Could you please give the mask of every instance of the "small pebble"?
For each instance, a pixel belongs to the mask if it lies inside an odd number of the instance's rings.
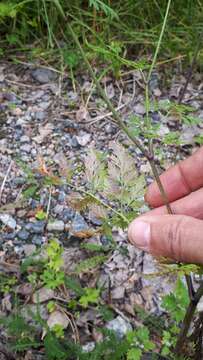
[[[31,223],[31,222],[26,224],[25,228],[27,228],[25,229],[31,233],[40,234],[44,232],[45,226],[45,222],[43,221],[38,221]]]
[[[29,236],[29,232],[23,229],[21,230],[17,233],[18,238],[25,241],[28,240]]]
[[[8,214],[0,214],[0,220],[3,224],[7,226],[11,229],[14,230],[16,227],[16,222],[14,218],[12,216]]]
[[[57,232],[64,231],[64,226],[65,228],[64,222],[60,220],[56,220],[58,221],[50,222],[47,224],[47,230],[51,232],[54,231],[59,231]]]

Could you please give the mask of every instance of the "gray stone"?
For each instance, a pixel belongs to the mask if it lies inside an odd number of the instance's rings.
[[[58,197],[58,201],[60,202],[64,202],[64,201],[66,197],[66,193],[64,191],[60,191]]]
[[[13,183],[16,185],[21,185],[25,184],[26,180],[22,177],[15,177],[17,178],[13,179]]]
[[[27,153],[31,153],[30,152],[32,148],[33,147],[29,144],[25,144],[20,146],[20,150]]]
[[[80,136],[76,136],[77,141],[79,145],[83,147],[85,146],[90,142],[91,138],[91,134],[87,133],[85,133]]]
[[[146,111],[145,108],[145,106],[143,104],[139,103],[136,105],[135,104],[134,111],[135,113],[139,115],[144,115]]]
[[[42,245],[43,241],[43,237],[38,235],[34,235],[32,238],[32,243],[36,245]]]
[[[64,206],[60,204],[57,204],[54,208],[53,210],[55,214],[59,214],[58,215],[62,213],[64,208]]]
[[[59,232],[64,231],[64,226],[65,228],[64,222],[61,220],[57,220],[53,222],[49,222],[47,225],[47,230],[51,232],[53,231],[57,231]]]
[[[21,136],[20,141],[22,143],[29,143],[30,142],[30,138],[26,135],[22,135],[24,136]]]
[[[47,287],[42,287],[33,294],[32,299],[33,303],[37,304],[38,302],[40,303],[45,302],[51,299],[53,299],[54,295],[54,290],[46,288]]]
[[[80,146],[77,139],[76,135],[72,135],[74,136],[72,137],[70,142],[71,146],[75,148],[79,148]]]
[[[170,132],[168,126],[163,124],[161,124],[157,132],[160,137],[162,137]]]
[[[45,322],[48,318],[48,312],[46,304],[42,304],[39,306],[36,304],[25,304],[21,309],[20,313],[26,321],[26,323],[27,321],[30,325],[31,323],[40,334],[42,330],[42,324],[38,321],[36,320],[39,315],[40,315],[41,319],[43,319]]]
[[[0,220],[3,224],[7,226],[13,230],[16,228],[16,222],[15,220],[11,215],[7,214],[0,214]]]
[[[180,140],[182,145],[187,144],[194,144],[194,140],[195,136],[202,135],[202,129],[199,129],[196,125],[192,126],[188,126],[184,125],[181,133]]]
[[[35,114],[35,119],[39,121],[41,121],[45,119],[46,115],[47,114],[43,111],[37,111]]]
[[[120,339],[121,339],[125,336],[128,331],[132,331],[132,328],[131,324],[121,317],[122,316],[117,316],[116,318],[112,320],[107,323],[106,328],[110,330],[115,332],[116,336]]]
[[[76,213],[72,223],[71,226],[70,231],[70,235],[77,236],[78,233],[87,231],[89,229],[88,225],[82,216],[78,213]]]
[[[33,70],[31,74],[34,80],[35,80],[42,84],[48,83],[52,81],[55,81],[57,77],[57,74],[49,69],[40,68],[38,69]]]
[[[28,240],[29,236],[29,232],[23,229],[21,230],[17,233],[18,238],[25,241]]]
[[[32,244],[27,244],[23,246],[23,250],[25,254],[25,256],[29,257],[30,256],[36,251],[36,246]]]
[[[124,286],[120,286],[116,287],[116,288],[112,290],[111,295],[112,299],[117,300],[122,299],[124,298],[125,290]]]
[[[95,347],[95,343],[93,342],[88,342],[88,343],[82,346],[83,351],[87,353],[93,351]]]
[[[31,233],[38,234],[42,234],[44,231],[45,226],[45,222],[43,221],[38,221],[31,223],[31,222],[27,224],[26,223],[25,229]]]
[[[115,132],[115,127],[111,126],[113,125],[109,123],[109,125],[108,123],[105,127],[105,130],[106,134],[114,134]]]
[[[71,208],[65,208],[60,216],[63,221],[66,222],[71,221],[73,218],[75,214],[75,211]]]

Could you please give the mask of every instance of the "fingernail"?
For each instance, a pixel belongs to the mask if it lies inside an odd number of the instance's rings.
[[[151,237],[150,228],[150,224],[146,222],[139,220],[135,220],[130,226],[129,228],[128,235],[130,242],[135,245],[141,249],[145,251],[149,251],[150,237]]]

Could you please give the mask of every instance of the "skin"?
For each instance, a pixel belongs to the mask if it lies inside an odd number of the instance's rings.
[[[145,200],[153,209],[144,215],[134,220],[129,227],[128,234],[130,242],[142,249],[148,251],[154,255],[168,257],[177,261],[203,264],[203,146],[190,157],[165,171],[160,177],[165,190],[168,196],[174,215],[167,215],[166,207],[163,204],[159,190],[156,183],[151,184],[148,189],[145,196]]]

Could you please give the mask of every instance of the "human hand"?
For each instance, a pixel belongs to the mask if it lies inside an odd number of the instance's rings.
[[[170,202],[172,210],[175,215],[167,215],[167,211],[163,203],[158,187],[155,183],[151,184],[148,189],[145,198],[148,204],[154,208],[154,209],[134,220],[129,226],[128,235],[130,242],[141,249],[149,252],[157,256],[161,256],[173,259],[177,261],[203,264],[203,147],[190,157],[167,170],[160,177],[164,188]]]

